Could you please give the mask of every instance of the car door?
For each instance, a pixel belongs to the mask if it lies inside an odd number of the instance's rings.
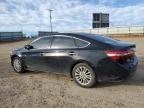
[[[51,49],[53,52],[53,56],[55,56],[56,60],[57,63],[59,68],[58,68],[57,72],[65,74],[69,74],[71,66],[73,63],[74,62],[75,62],[78,57],[79,51],[78,47],[75,44],[75,42],[73,38],[74,37],[62,35],[56,35],[58,36],[54,36],[51,47]],[[57,68],[56,66],[55,68]]]
[[[33,49],[28,50],[22,53],[22,57],[23,56],[26,67],[30,70],[46,71],[48,67],[46,66],[45,57],[46,54],[49,53],[50,49],[51,42],[53,37],[51,36],[49,37],[42,37],[35,40],[30,43],[31,46],[33,46]],[[51,59],[50,58],[48,62],[47,60],[47,62],[51,63]]]

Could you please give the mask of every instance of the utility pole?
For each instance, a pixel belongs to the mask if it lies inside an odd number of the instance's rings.
[[[50,15],[50,23],[51,33],[53,29],[52,26],[52,11],[54,11],[50,9],[46,9],[49,11]]]

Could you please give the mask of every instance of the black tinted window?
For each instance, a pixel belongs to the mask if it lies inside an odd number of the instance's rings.
[[[79,47],[84,47],[88,45],[89,43],[83,40],[77,39],[75,39],[76,45]]]
[[[74,41],[74,39],[69,37],[55,36],[57,37],[54,37],[52,44],[52,46],[50,47],[55,48],[75,48],[76,47]]]
[[[43,37],[45,38],[40,38],[40,39],[32,42],[31,44],[34,48],[39,49],[43,49],[50,48],[50,45],[52,37]]]

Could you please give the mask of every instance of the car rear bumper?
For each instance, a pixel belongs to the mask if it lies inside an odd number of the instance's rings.
[[[98,73],[98,82],[112,81],[113,82],[117,81],[121,81],[129,78],[133,76],[135,73],[137,69],[138,61],[137,57],[134,57],[133,61],[130,63],[121,64],[116,62],[109,62],[104,65],[103,66],[96,69],[96,70],[100,71]]]
[[[123,69],[122,73],[124,74],[125,78],[128,78],[134,75],[137,69],[138,61],[137,57],[134,57],[133,62],[125,64],[118,64],[120,68],[124,68]]]

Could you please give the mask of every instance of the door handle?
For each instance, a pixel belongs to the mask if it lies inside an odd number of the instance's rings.
[[[72,52],[67,53],[70,55],[76,55],[76,53],[72,51]]]

